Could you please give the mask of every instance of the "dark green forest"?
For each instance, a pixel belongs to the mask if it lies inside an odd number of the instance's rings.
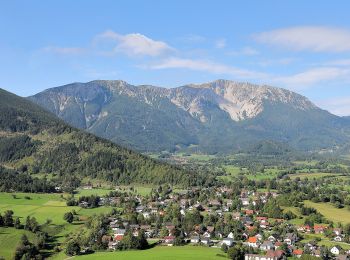
[[[0,164],[12,170],[2,169],[0,185],[2,190],[15,190],[28,191],[27,184],[41,183],[41,187],[35,190],[47,191],[52,188],[44,179],[40,180],[35,175],[40,176],[50,174],[52,184],[75,187],[83,177],[98,179],[116,184],[144,183],[155,184],[167,183],[172,185],[187,186],[205,183],[205,177],[181,169],[175,166],[160,162],[122,147],[111,142],[84,132],[69,126],[45,110],[25,99],[0,89]],[[6,180],[12,178],[18,178],[26,184],[22,187],[18,183],[11,186]]]

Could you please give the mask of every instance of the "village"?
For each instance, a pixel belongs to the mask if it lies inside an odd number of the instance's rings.
[[[158,246],[178,246],[186,244],[209,247],[220,248],[226,253],[230,247],[238,247],[242,249],[246,260],[269,260],[286,259],[290,257],[299,258],[306,254],[317,258],[329,253],[330,259],[349,259],[350,251],[345,250],[338,244],[348,242],[348,234],[344,234],[342,228],[335,227],[331,224],[303,224],[297,225],[290,223],[291,213],[285,213],[279,217],[269,217],[265,209],[267,205],[275,200],[280,195],[276,192],[247,190],[243,189],[236,195],[232,189],[225,187],[200,189],[196,188],[179,192],[172,192],[171,188],[165,186],[153,191],[150,196],[143,196],[125,192],[117,188],[116,192],[112,192],[107,196],[99,198],[98,206],[112,206],[122,209],[116,214],[107,218],[109,229],[102,239],[107,245],[107,249],[112,251],[117,250],[126,233],[130,231],[135,238],[142,232],[149,241],[153,241]],[[304,236],[310,234],[326,237],[335,243],[327,247],[318,244],[319,238],[305,242]],[[89,202],[83,201],[78,205],[86,208],[90,207]]]

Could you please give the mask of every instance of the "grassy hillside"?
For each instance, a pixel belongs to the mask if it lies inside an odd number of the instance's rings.
[[[84,177],[103,180],[116,184],[143,183],[157,184],[166,183],[177,185],[191,185],[196,179],[190,174],[169,164],[164,164],[100,138],[71,127],[36,105],[27,100],[0,89],[0,170],[2,177],[0,184],[0,190],[5,191],[15,190],[24,191],[50,191],[53,187],[52,183],[63,187],[74,188],[80,185],[80,180]],[[13,178],[18,178],[24,185],[13,182]]]
[[[141,259],[145,260],[176,259],[199,259],[204,260],[225,259],[226,255],[219,248],[214,248],[195,246],[172,247],[168,247],[164,246],[162,247],[158,246],[151,249],[140,251],[130,251],[105,253],[98,253],[90,255],[83,256],[79,256],[78,259],[95,259],[99,258],[108,259],[128,259],[132,260]]]

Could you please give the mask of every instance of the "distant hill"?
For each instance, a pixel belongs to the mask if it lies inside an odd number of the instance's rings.
[[[168,151],[183,150],[191,152],[216,153],[227,153],[250,149],[255,145],[266,141],[270,141],[298,150],[306,151],[335,150],[350,142],[350,120],[336,116],[316,106],[306,98],[296,93],[284,89],[223,80],[200,84],[193,84],[171,89],[149,86],[134,86],[122,81],[104,81],[100,80],[86,83],[75,83],[47,90],[28,98],[55,114],[71,125],[83,129],[112,141],[144,152],[155,151]]]
[[[55,183],[72,187],[78,185],[83,178],[87,180],[96,179],[108,181],[117,184],[140,183],[148,183],[157,184],[164,183],[182,185],[195,185],[196,178],[189,173],[174,166],[164,164],[103,139],[69,126],[54,115],[26,99],[19,97],[4,90],[0,89],[0,171],[1,175],[0,190],[11,190],[14,185],[18,188],[16,178],[20,176],[25,183],[31,183],[33,178],[54,180]],[[28,187],[24,185],[19,189],[27,191]],[[20,175],[16,176],[16,171],[27,175]]]

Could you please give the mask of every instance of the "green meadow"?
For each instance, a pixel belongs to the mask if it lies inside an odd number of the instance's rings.
[[[175,247],[161,246],[157,246],[153,248],[147,250],[137,251],[129,251],[107,252],[101,252],[89,255],[85,255],[77,257],[79,259],[84,260],[103,259],[107,260],[112,259],[121,259],[136,260],[140,259],[145,260],[161,260],[165,259],[169,260],[173,260],[184,259],[182,260],[191,259],[209,260],[222,259],[227,259],[226,254],[217,248],[213,248],[198,246],[192,246],[187,246]]]
[[[2,257],[6,259],[12,259],[16,247],[23,233],[27,235],[29,239],[33,241],[34,235],[34,234],[28,231],[22,230],[18,230],[14,228],[5,228],[1,227],[0,230],[0,258]]]
[[[315,208],[318,211],[328,219],[336,223],[340,222],[338,223],[346,224],[350,223],[350,210],[346,208],[339,209],[333,206],[332,204],[328,203],[315,203],[310,201],[306,201],[304,202],[306,206]]]
[[[21,193],[0,193],[0,214],[7,210],[14,210],[14,217],[19,217],[22,224],[24,224],[27,216],[35,217],[40,224],[44,224],[49,219],[51,223],[42,227],[54,238],[56,243],[61,243],[65,241],[66,236],[81,227],[82,222],[74,222],[73,224],[69,224],[63,220],[63,216],[66,212],[74,210],[77,212],[78,216],[84,218],[95,214],[104,213],[110,211],[111,207],[100,207],[92,209],[85,209],[78,207],[68,207],[64,198],[69,195],[53,194],[43,194]],[[34,238],[33,234],[22,229],[18,230],[14,228],[0,228],[0,256],[5,257],[5,259],[12,259],[13,254],[18,243],[23,233],[28,235],[29,239]]]

